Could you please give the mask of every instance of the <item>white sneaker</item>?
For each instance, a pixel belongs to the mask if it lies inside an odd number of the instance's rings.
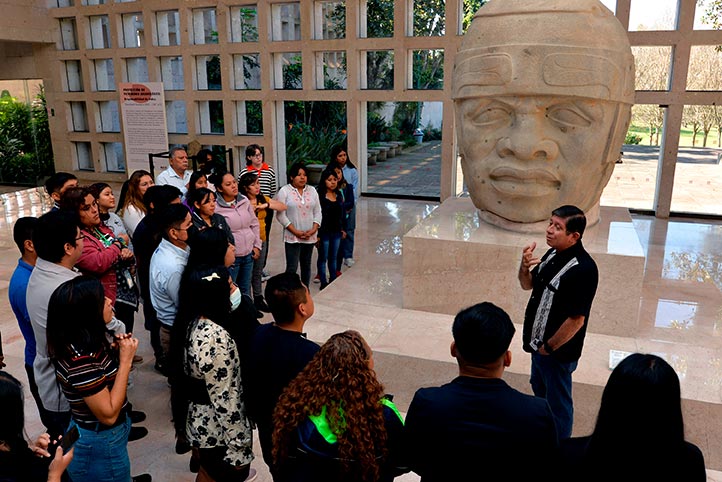
[[[355,263],[354,259],[352,258],[347,258],[344,260],[344,264],[348,267],[352,267]]]

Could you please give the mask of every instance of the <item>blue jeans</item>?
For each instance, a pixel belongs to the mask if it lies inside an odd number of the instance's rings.
[[[531,373],[530,382],[534,395],[547,399],[554,417],[558,436],[560,440],[570,438],[572,431],[573,419],[572,374],[577,367],[578,361],[566,363],[559,362],[553,356],[531,353]]]
[[[324,287],[330,282],[336,279],[337,265],[336,260],[342,233],[332,233],[321,235],[319,238],[318,251],[317,268],[320,279],[321,287]],[[326,277],[326,264],[328,264],[328,269],[330,277],[330,281]]]
[[[234,264],[229,269],[230,275],[232,279],[238,286],[241,290],[241,293],[251,297],[251,284],[254,262],[251,251],[248,255],[237,257],[236,256]]]
[[[80,436],[74,447],[74,458],[66,470],[73,482],[131,482],[130,462],[127,449],[128,437],[131,425],[130,417],[126,417],[125,422],[115,427],[101,431],[96,431],[78,427]],[[74,426],[76,421],[71,421],[70,427]]]
[[[296,273],[300,264],[301,273],[300,277],[304,285],[309,286],[311,278],[311,264],[314,244],[302,243],[289,243],[285,243],[286,272]]]

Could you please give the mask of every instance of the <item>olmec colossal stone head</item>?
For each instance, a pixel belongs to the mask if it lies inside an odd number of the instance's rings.
[[[628,127],[634,96],[634,62],[626,32],[613,14],[597,0],[491,0],[476,13],[457,54],[453,77],[453,96],[462,167],[471,198],[485,221],[512,230],[535,231],[548,220],[552,210],[564,204],[576,205],[586,213],[589,225],[597,223],[600,196],[611,175]]]

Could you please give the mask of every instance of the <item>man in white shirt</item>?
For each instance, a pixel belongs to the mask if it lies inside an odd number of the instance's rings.
[[[151,302],[157,313],[157,318],[160,323],[160,342],[163,355],[166,360],[170,351],[170,343],[171,329],[174,323],[179,304],[179,293],[181,277],[187,263],[190,250],[188,246],[188,229],[192,227],[191,214],[183,204],[171,204],[159,213],[161,223],[163,227],[163,239],[152,255],[150,266],[149,286]]]
[[[186,195],[192,171],[188,169],[189,164],[187,152],[182,148],[176,147],[169,150],[169,167],[165,170],[156,176],[155,184],[160,185],[172,185],[181,190],[183,197]]]

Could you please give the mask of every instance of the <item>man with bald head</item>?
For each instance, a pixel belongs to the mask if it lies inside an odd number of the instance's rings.
[[[476,14],[458,52],[453,77],[453,91],[462,167],[471,198],[485,221],[503,228],[523,232],[543,231],[550,211],[561,205],[576,205],[586,213],[590,226],[598,221],[600,196],[610,177],[628,126],[634,97],[634,63],[626,32],[610,11],[596,0],[494,0],[482,7]]]

